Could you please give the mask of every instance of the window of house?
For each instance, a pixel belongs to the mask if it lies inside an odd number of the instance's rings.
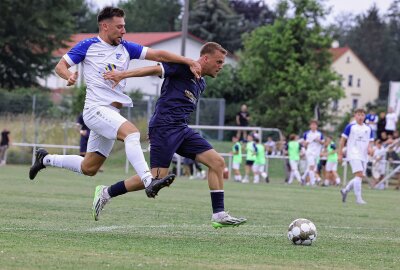
[[[352,87],[353,75],[349,75],[348,78],[348,86],[351,87]]]
[[[361,79],[358,79],[357,82],[357,87],[361,87]]]
[[[349,55],[346,59],[346,63],[350,63],[350,58]]]
[[[354,110],[358,108],[358,99],[354,98],[353,97],[352,104],[352,109]]]

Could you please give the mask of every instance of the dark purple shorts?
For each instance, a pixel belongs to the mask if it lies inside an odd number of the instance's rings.
[[[160,127],[149,127],[150,151],[150,168],[169,168],[174,152],[180,155],[195,160],[196,155],[212,149],[212,146],[197,132],[186,126],[164,126]]]

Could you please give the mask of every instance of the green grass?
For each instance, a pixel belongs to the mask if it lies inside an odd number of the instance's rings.
[[[296,185],[284,186],[280,178],[273,179],[271,184],[249,185],[226,182],[226,208],[234,215],[247,217],[249,221],[246,225],[236,228],[212,229],[210,221],[210,200],[206,181],[177,179],[171,188],[162,190],[156,200],[148,199],[143,192],[137,192],[113,199],[103,212],[98,222],[93,221],[91,215],[92,195],[97,184],[110,184],[125,177],[122,168],[116,168],[107,162],[104,173],[91,178],[56,169],[47,169],[39,174],[36,181],[29,181],[27,177],[28,166],[6,166],[0,168],[1,191],[0,196],[0,269],[311,269],[321,268],[326,269],[400,269],[399,193],[393,190],[375,191],[364,188],[363,195],[368,204],[361,206],[354,204],[354,195],[349,195],[349,203],[341,204],[338,188],[309,188]],[[290,221],[301,217],[311,219],[317,225],[318,235],[317,242],[310,247],[294,246],[286,239],[286,231]]]

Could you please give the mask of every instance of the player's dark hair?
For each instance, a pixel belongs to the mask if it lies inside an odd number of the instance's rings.
[[[205,54],[212,54],[218,51],[225,55],[227,54],[227,52],[220,44],[213,42],[206,42],[202,47],[200,51],[200,56],[204,55]]]
[[[122,9],[114,7],[108,6],[106,7],[104,7],[99,13],[97,17],[97,22],[99,23],[104,20],[113,18],[114,17],[124,17],[125,15],[124,11]]]
[[[256,137],[253,136],[254,140],[254,142],[259,143],[260,141],[260,139]]]
[[[290,134],[289,139],[291,141],[295,140],[297,135],[295,134]]]
[[[365,114],[366,113],[364,109],[360,108],[356,108],[358,109],[354,110],[354,114],[359,113],[364,113]]]

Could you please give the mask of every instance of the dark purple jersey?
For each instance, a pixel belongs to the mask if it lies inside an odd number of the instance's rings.
[[[163,71],[162,77],[165,78],[161,90],[161,95],[156,104],[155,111],[149,123],[149,127],[166,126],[183,126],[188,124],[189,118],[191,113],[196,110],[197,103],[206,86],[204,78],[197,80],[187,65],[170,63],[160,63]]]

